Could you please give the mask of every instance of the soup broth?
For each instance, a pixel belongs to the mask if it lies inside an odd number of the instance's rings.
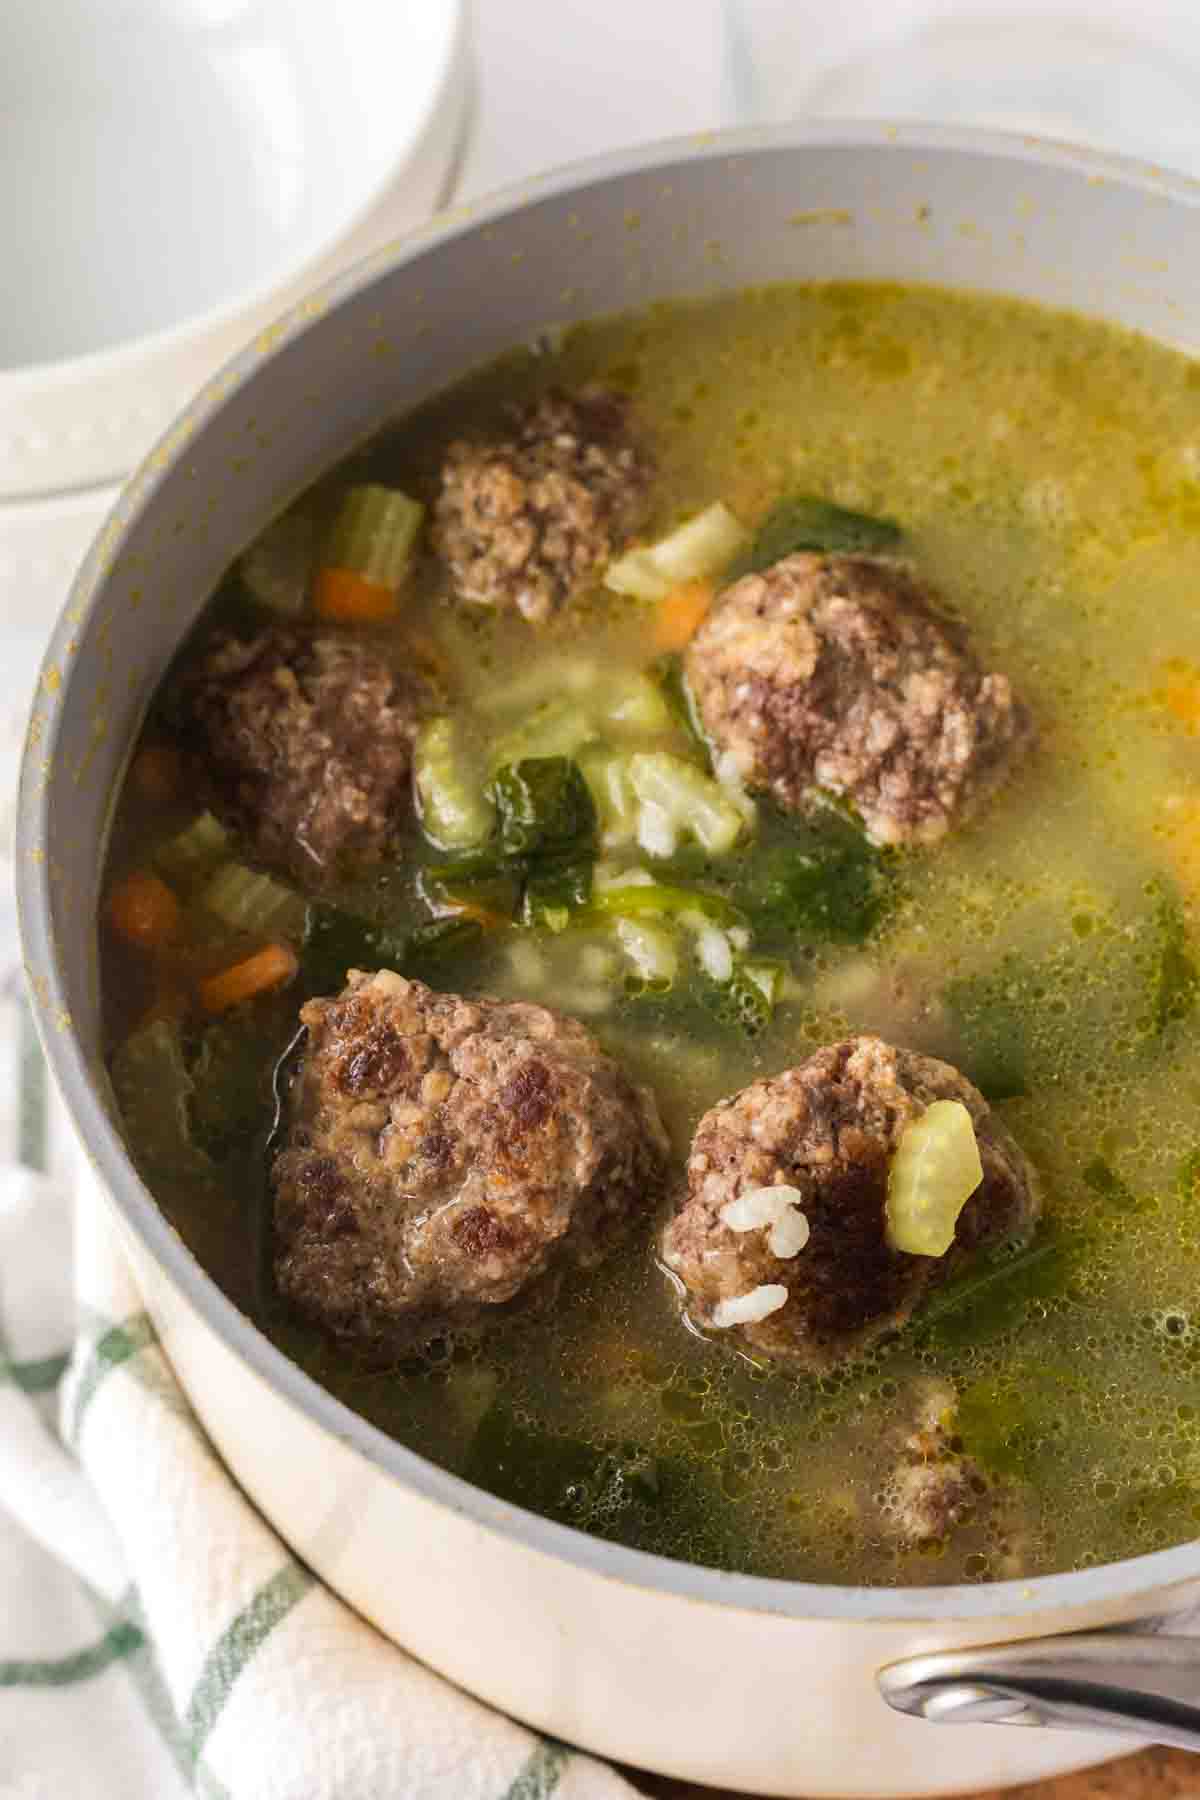
[[[211,1274],[284,1350],[348,1405],[420,1453],[500,1495],[603,1536],[675,1557],[758,1574],[879,1585],[1031,1575],[1127,1556],[1196,1535],[1200,1511],[1200,1066],[1192,937],[1200,870],[1200,373],[1185,357],[1102,325],[1013,302],[911,287],[777,287],[595,323],[517,353],[387,430],[316,485],[299,510],[318,536],[349,484],[381,483],[428,502],[449,440],[494,431],[505,402],[597,380],[628,395],[655,452],[649,540],[718,501],[751,530],[781,497],[804,492],[900,525],[905,556],[965,622],[986,667],[1005,670],[1037,719],[1038,747],[981,813],[929,848],[877,852],[839,815],[807,827],[758,800],[753,835],[730,856],[678,834],[667,855],[602,845],[588,905],[552,896],[517,924],[503,869],[460,881],[415,824],[384,866],[327,880],[293,915],[296,977],[209,1019],[187,994],[282,930],[189,898],[196,809],[170,774],[177,727],[169,681],[146,729],[115,815],[108,884],[155,866],[181,902],[190,961],[147,950],[145,938],[104,930],[104,992],[115,1082],[134,1156],[171,1220]],[[578,1017],[657,1100],[680,1172],[697,1119],[718,1100],[848,1034],[865,1031],[952,1062],[983,1090],[1037,1169],[1045,1210],[1034,1240],[988,1258],[861,1358],[822,1375],[773,1366],[681,1323],[681,1297],[655,1256],[661,1217],[646,1217],[603,1265],[484,1334],[449,1334],[402,1360],[374,1367],[293,1315],[273,1290],[267,1166],[301,998],[336,991],[346,968],[396,964],[451,991],[539,1001]],[[444,684],[468,737],[526,755],[585,756],[598,717],[609,743],[702,766],[658,605],[596,586],[545,625],[454,601],[437,557],[423,555],[394,620],[355,625],[402,667],[416,654]],[[894,1473],[929,1410],[951,1416],[946,1455],[969,1457],[976,1490],[950,1532],[913,1541],[893,1528]],[[813,829],[821,835],[820,883],[791,907],[774,902],[763,871]],[[650,948],[616,929],[603,897],[634,885],[685,894],[650,917]],[[265,618],[242,563],[231,570],[198,629]],[[427,930],[466,894],[483,929]],[[734,920],[731,970],[704,930]],[[175,1032],[146,1054],[148,1016]]]

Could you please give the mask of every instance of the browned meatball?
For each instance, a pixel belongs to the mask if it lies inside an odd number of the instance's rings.
[[[958,1437],[959,1395],[948,1382],[928,1378],[918,1383],[907,1422],[899,1421],[895,1436],[895,1459],[876,1497],[879,1524],[885,1534],[907,1548],[926,1547],[969,1532],[996,1578],[1013,1578],[1027,1571],[1034,1551],[1035,1524],[1028,1491],[1021,1484],[987,1474]]]
[[[575,397],[553,392],[513,418],[511,435],[495,442],[455,441],[447,453],[434,518],[434,541],[449,569],[457,594],[467,601],[518,612],[533,621],[544,621],[568,602],[574,593],[595,579],[643,518],[649,479],[649,460],[630,434],[627,403],[621,395],[589,387]]]
[[[748,787],[767,791],[787,810],[804,810],[823,794],[844,799],[856,809],[872,842],[887,845],[935,842],[994,790],[1033,738],[1029,716],[1004,674],[984,673],[972,655],[961,627],[938,612],[928,593],[898,564],[860,556],[805,554],[792,555],[762,573],[748,575],[729,587],[697,632],[686,653],[686,670],[701,719],[718,752],[727,754]]]
[[[971,1251],[1028,1232],[1041,1210],[1035,1179],[1024,1154],[975,1088],[955,1068],[865,1035],[821,1049],[799,1066],[756,1082],[703,1115],[693,1138],[685,1191],[663,1236],[663,1260],[685,1287],[691,1318],[759,1354],[819,1369],[849,1359],[907,1320],[930,1292],[960,1271]],[[953,1246],[940,1258],[894,1251],[885,1240],[888,1165],[903,1132],[933,1101],[960,1100],[972,1117],[985,1177],[960,1214]],[[800,1195],[779,1229],[728,1221],[727,1208],[739,1197],[779,1185]]]
[[[344,858],[369,859],[382,855],[411,807],[412,746],[421,719],[434,703],[433,687],[415,668],[398,671],[368,642],[355,636],[282,627],[269,629],[247,642],[226,633],[211,641],[181,684],[181,695],[197,745],[197,770],[218,811],[245,834],[259,858],[310,880]]]
[[[651,1214],[665,1187],[666,1146],[654,1105],[577,1021],[533,1004],[463,999],[385,971],[351,974],[340,997],[311,1000],[300,1012],[308,1041],[288,1098],[286,1143],[273,1165],[276,1274],[280,1290],[298,1309],[338,1336],[383,1356],[419,1344],[454,1326],[476,1326],[517,1298],[549,1289],[564,1271],[599,1264],[635,1218]]]
[[[943,1540],[979,1510],[989,1485],[977,1463],[964,1453],[955,1436],[958,1395],[952,1387],[940,1382],[926,1382],[918,1393],[915,1414],[880,1498],[884,1528],[908,1545]]]

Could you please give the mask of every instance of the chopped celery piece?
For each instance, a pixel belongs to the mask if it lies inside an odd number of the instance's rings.
[[[746,551],[729,570],[729,579],[764,569],[790,555],[804,551],[835,553],[879,553],[897,549],[903,538],[902,529],[893,521],[859,513],[812,496],[799,495],[778,501],[759,527]]]
[[[428,837],[440,848],[459,849],[478,846],[489,839],[495,824],[495,808],[484,792],[483,769],[459,721],[445,714],[428,720],[418,732],[413,751],[414,778],[422,825]]]
[[[602,666],[598,659],[589,656],[540,654],[517,674],[507,674],[501,683],[485,687],[475,698],[475,705],[480,712],[495,718],[524,719],[548,701],[555,701],[567,696],[580,699],[590,693],[601,676]]]
[[[595,844],[596,812],[591,793],[577,763],[565,757],[526,758],[498,770],[487,791],[497,813],[500,850],[507,856],[553,855]]]
[[[235,862],[221,864],[198,896],[204,908],[234,930],[254,935],[270,933],[297,939],[304,934],[307,914],[306,902],[299,894],[268,876]]]
[[[741,979],[759,992],[772,1012],[781,994],[786,967],[782,962],[759,960],[741,962],[738,969]]]
[[[287,616],[297,616],[304,608],[310,586],[315,556],[315,533],[312,519],[304,513],[293,511],[283,514],[272,522],[242,556],[238,566],[242,581],[253,598],[270,611]]]
[[[890,1163],[885,1212],[887,1242],[891,1248],[908,1254],[935,1257],[944,1256],[953,1243],[958,1219],[966,1202],[983,1182],[983,1170],[971,1115],[960,1101],[938,1100],[904,1129]]]
[[[551,681],[545,676],[519,684],[519,690],[505,689],[505,710],[509,710],[511,693],[532,688],[531,701],[519,718],[504,727],[491,745],[488,761],[493,769],[529,756],[576,755],[586,747],[625,737],[641,738],[669,733],[673,722],[671,710],[657,684],[647,675],[634,671],[612,671],[595,664],[554,664],[558,679]]]
[[[610,848],[634,842],[636,837],[638,805],[629,777],[629,760],[626,755],[598,745],[585,748],[579,756],[579,765],[592,795],[601,841]]]
[[[608,678],[596,692],[596,710],[598,719],[604,726],[637,735],[651,735],[669,731],[672,724],[671,711],[658,686],[648,675],[627,672]]]
[[[738,908],[722,897],[708,892],[656,883],[632,884],[594,890],[591,903],[593,911],[608,915],[637,918],[645,915],[669,917],[681,917],[689,913],[699,914],[708,921],[726,928],[745,924],[745,917]]]
[[[195,1087],[184,1057],[178,1027],[173,1021],[158,1019],[134,1032],[119,1048],[112,1059],[111,1078],[130,1142],[150,1178],[206,1180],[213,1174],[213,1164],[192,1138],[189,1107]]]
[[[629,779],[635,795],[643,807],[653,808],[676,837],[690,834],[709,854],[720,855],[730,851],[744,831],[745,821],[742,813],[719,783],[684,758],[667,751],[633,753],[629,762]],[[653,846],[639,828],[639,842],[653,853]]]
[[[322,560],[326,565],[351,570],[373,584],[394,589],[400,586],[411,567],[425,508],[401,492],[376,484],[368,484],[349,488],[335,517]]]
[[[599,735],[593,716],[577,699],[563,697],[545,701],[517,725],[501,735],[492,746],[489,761],[493,769],[531,757],[574,756],[582,747],[595,741]]]
[[[210,811],[204,811],[182,831],[158,847],[153,857],[156,869],[178,889],[185,891],[209,873],[226,855],[229,844],[229,833]]]
[[[728,508],[718,501],[651,546],[635,547],[609,566],[604,583],[613,591],[647,601],[660,601],[683,582],[714,575],[724,569],[747,541],[748,533]]]
[[[674,933],[646,919],[619,917],[616,922],[616,935],[638,981],[651,991],[661,993],[670,990],[676,980],[679,964],[679,945]]]

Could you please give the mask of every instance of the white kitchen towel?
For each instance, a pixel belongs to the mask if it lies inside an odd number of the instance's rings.
[[[190,1793],[233,1800],[593,1800],[628,1800],[633,1790],[611,1770],[492,1713],[400,1652],[322,1587],[285,1547],[236,1486],[207,1441],[172,1374],[90,1180],[80,1181],[74,1207],[66,1183],[28,1168],[10,1167],[0,1180],[0,1800],[167,1800]],[[29,1155],[44,1142],[44,1092],[24,1002],[12,992],[0,1009],[0,1036],[13,1042],[12,1073],[25,1076],[26,1103],[17,1125]]]

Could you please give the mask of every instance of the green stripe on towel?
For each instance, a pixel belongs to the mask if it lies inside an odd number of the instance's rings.
[[[547,1800],[556,1790],[569,1759],[569,1753],[564,1746],[552,1740],[542,1740],[503,1796],[503,1800]]]
[[[65,1434],[69,1443],[77,1445],[85,1416],[96,1393],[109,1374],[157,1339],[150,1317],[143,1312],[133,1315],[122,1323],[111,1326],[94,1342],[79,1376],[73,1398],[72,1415]]]
[[[140,1648],[144,1641],[142,1630],[127,1619],[114,1625],[94,1645],[58,1659],[0,1661],[0,1688],[67,1686],[93,1677]]]
[[[264,1584],[227,1626],[207,1658],[196,1683],[183,1719],[191,1756],[198,1759],[236,1681],[261,1645],[313,1583],[315,1577],[299,1565],[291,1562]]]
[[[23,1392],[30,1395],[42,1394],[52,1391],[59,1385],[69,1360],[69,1353],[60,1353],[52,1356],[25,1361],[12,1361],[0,1355],[0,1382],[11,1381]]]
[[[122,1609],[143,1632],[143,1646],[124,1662],[124,1672],[138,1692],[148,1717],[155,1726],[185,1785],[192,1787],[201,1800],[230,1800],[227,1791],[206,1766],[193,1757],[183,1728],[175,1712],[156,1654],[137,1588],[131,1588],[125,1596]]]

